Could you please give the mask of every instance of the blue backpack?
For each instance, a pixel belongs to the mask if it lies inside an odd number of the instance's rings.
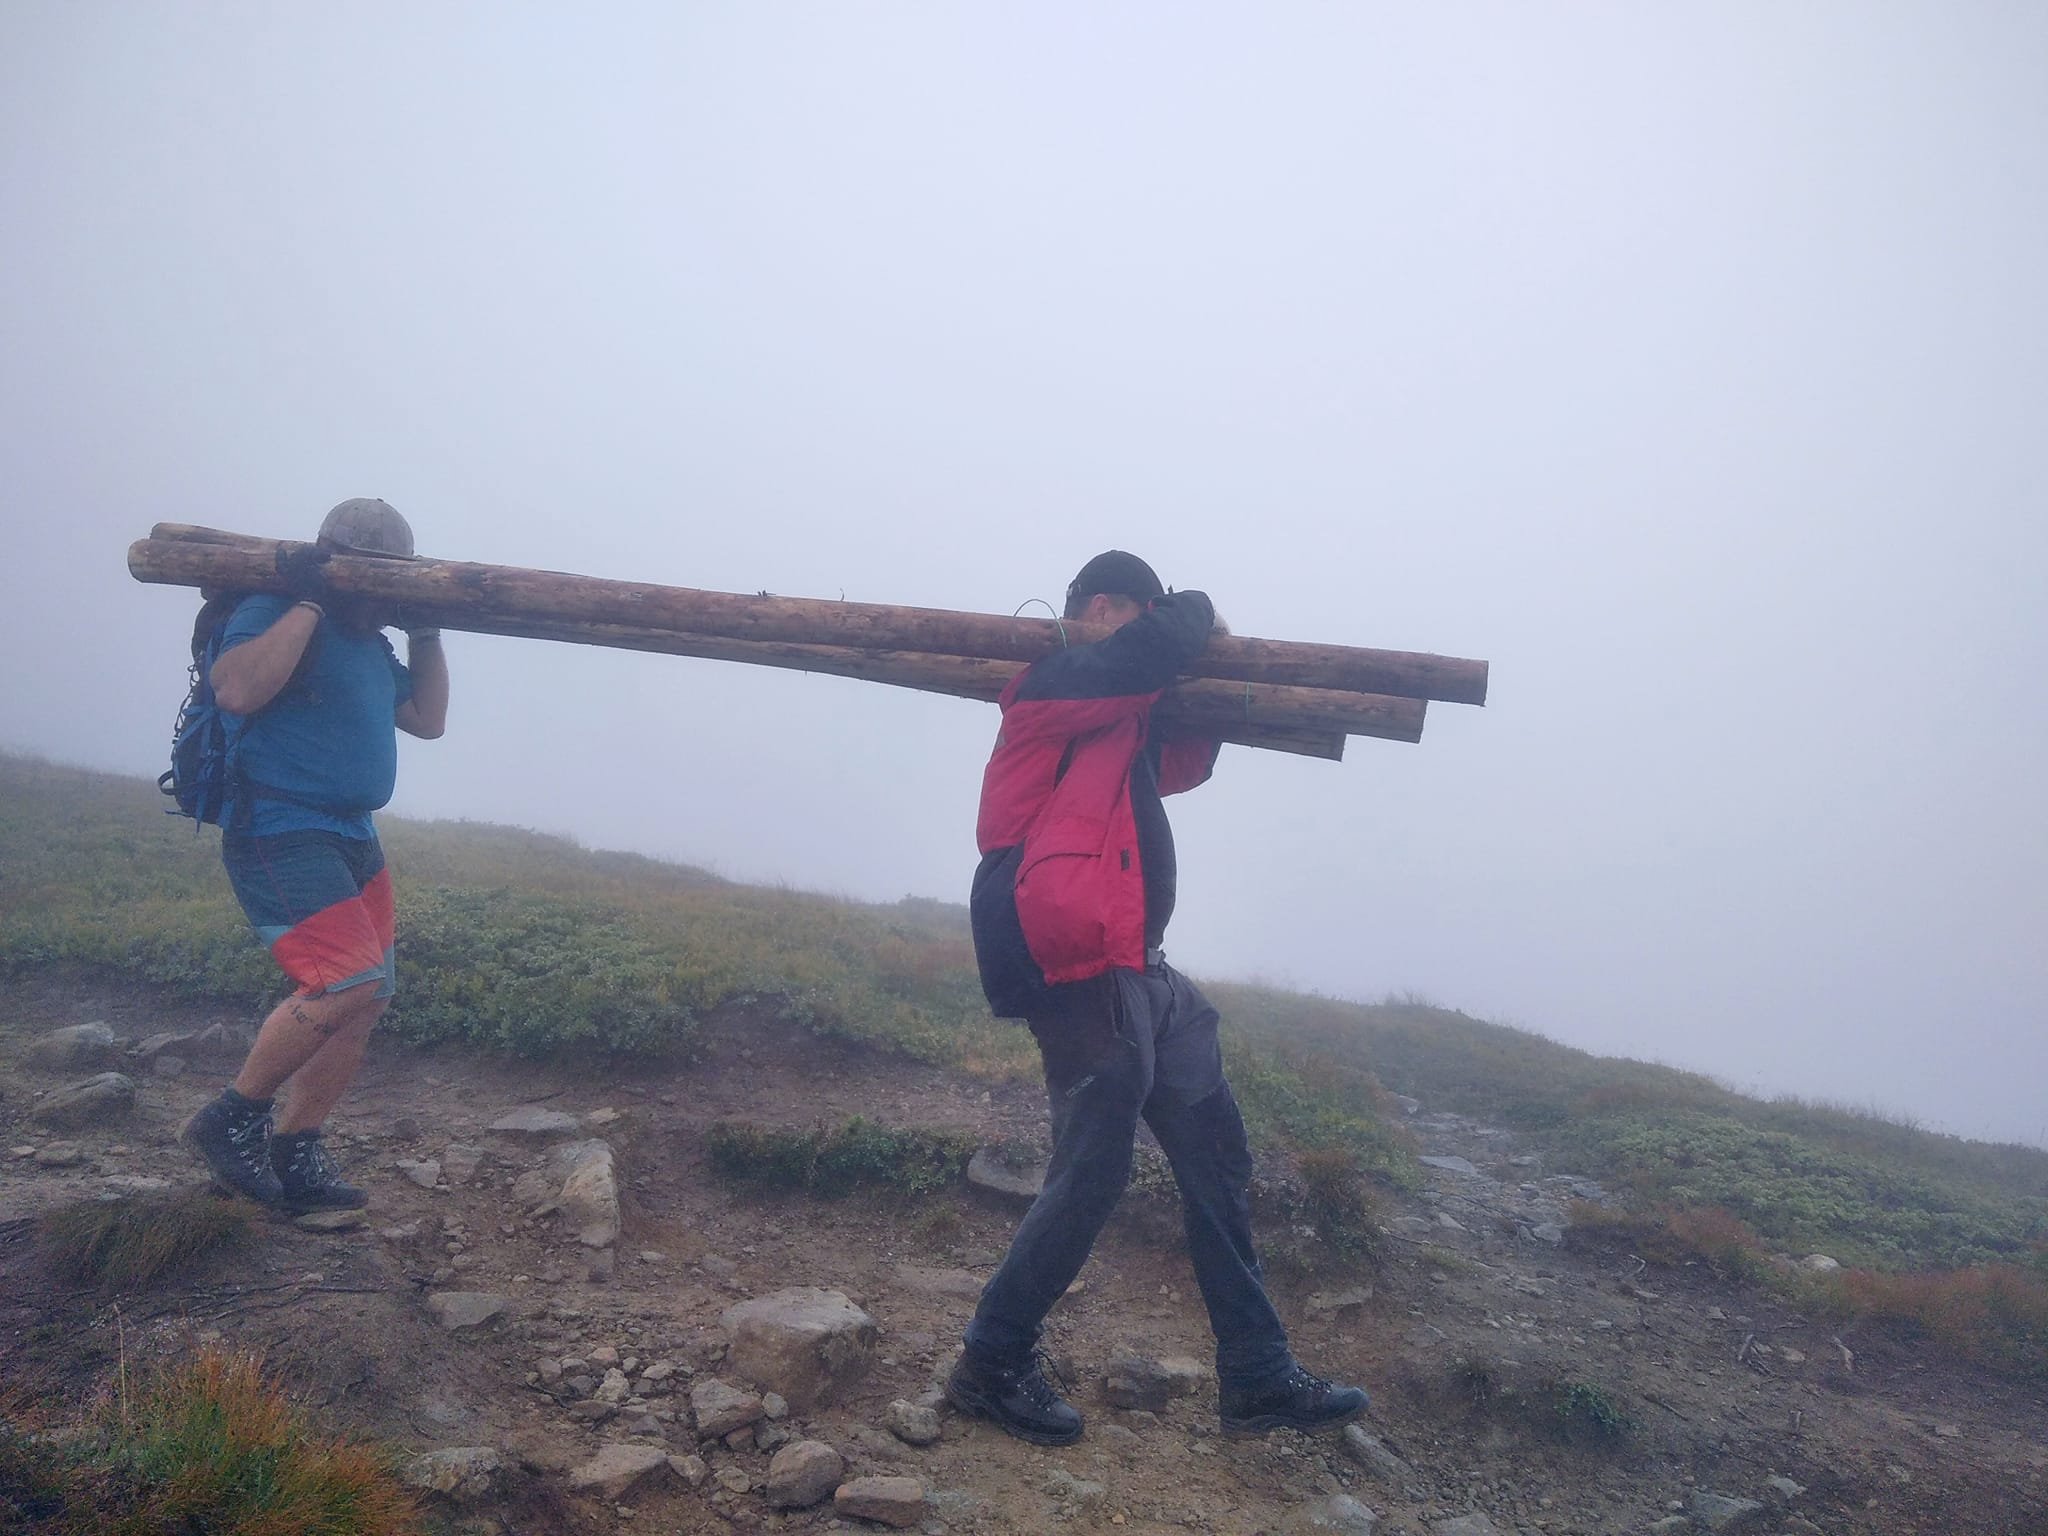
[[[246,824],[256,798],[278,799],[311,806],[313,801],[243,778],[235,764],[238,735],[232,739],[210,683],[210,669],[220,654],[227,624],[245,593],[209,594],[194,622],[188,692],[174,726],[170,768],[158,777],[158,789],[174,802],[165,813],[191,817],[197,825]],[[295,670],[293,682],[304,669],[318,645],[317,633]]]
[[[208,595],[194,624],[188,692],[177,717],[173,737],[170,768],[158,778],[158,789],[174,801],[166,813],[190,816],[198,825],[219,824],[231,801],[232,751],[224,717],[216,702],[210,681],[210,668],[219,655],[226,625],[240,599],[240,594]]]

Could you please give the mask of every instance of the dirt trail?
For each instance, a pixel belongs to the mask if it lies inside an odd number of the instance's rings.
[[[1384,1455],[1334,1437],[1230,1440],[1215,1433],[1213,1390],[1148,1414],[1112,1409],[1101,1397],[1102,1367],[1117,1351],[1209,1358],[1206,1318],[1167,1219],[1130,1201],[1053,1323],[1048,1346],[1068,1365],[1090,1432],[1073,1448],[1038,1450],[946,1413],[938,1442],[915,1449],[883,1428],[892,1399],[917,1400],[948,1364],[973,1293],[1006,1244],[1017,1209],[967,1190],[912,1204],[738,1195],[708,1171],[703,1130],[719,1117],[808,1125],[860,1113],[886,1122],[960,1126],[990,1140],[1040,1134],[1040,1096],[833,1046],[735,1014],[714,1021],[708,1058],[688,1070],[612,1075],[379,1048],[329,1132],[340,1159],[374,1196],[367,1226],[330,1235],[270,1224],[243,1254],[178,1287],[122,1304],[50,1293],[22,1240],[0,1243],[0,1378],[76,1395],[109,1368],[120,1338],[132,1359],[213,1334],[260,1348],[331,1421],[411,1450],[488,1445],[506,1462],[495,1494],[447,1512],[461,1530],[673,1532],[828,1527],[832,1506],[777,1513],[758,1496],[768,1451],[698,1445],[675,1395],[596,1424],[571,1417],[575,1394],[546,1373],[593,1357],[674,1361],[679,1385],[718,1374],[726,1306],[794,1284],[843,1291],[880,1324],[877,1360],[856,1396],[777,1429],[834,1444],[855,1472],[912,1474],[928,1488],[927,1532],[1289,1531],[1329,1495],[1348,1494],[1378,1514],[1378,1532],[1625,1533],[1713,1528],[1766,1533],[2048,1533],[2048,1406],[2029,1393],[1879,1340],[1835,1336],[1764,1293],[1578,1246],[1558,1228],[1566,1199],[1599,1193],[1545,1171],[1539,1147],[1422,1105],[1408,1118],[1431,1167],[1423,1196],[1388,1203],[1388,1261],[1376,1274],[1275,1276],[1275,1289],[1304,1360],[1374,1391],[1365,1427]],[[135,1114],[109,1129],[74,1132],[81,1160],[56,1168],[17,1154],[0,1159],[0,1223],[128,1179],[194,1181],[174,1133],[221,1076],[140,1074]],[[542,1152],[487,1126],[520,1103],[598,1119],[617,1156],[625,1218],[610,1277],[592,1278],[592,1254],[512,1193]],[[222,1019],[107,986],[34,978],[0,986],[0,1151],[57,1140],[27,1118],[37,1096],[76,1076],[24,1067],[21,1047],[50,1028],[101,1018],[125,1040]],[[616,1500],[565,1494],[567,1472],[631,1432],[680,1456],[700,1451],[712,1476],[697,1488],[664,1470]],[[474,1332],[447,1332],[428,1311],[427,1294],[454,1289],[508,1297],[506,1314]],[[1630,1421],[1613,1444],[1595,1432],[1610,1408]]]

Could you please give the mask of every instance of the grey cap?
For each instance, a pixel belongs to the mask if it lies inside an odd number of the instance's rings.
[[[318,542],[334,550],[351,553],[410,558],[416,553],[413,533],[405,518],[386,502],[377,498],[351,498],[338,504],[325,515],[318,534]]]

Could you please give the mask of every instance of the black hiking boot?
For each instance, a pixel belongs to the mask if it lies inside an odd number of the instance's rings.
[[[963,1413],[988,1418],[1011,1435],[1036,1445],[1065,1446],[1079,1439],[1084,1426],[1080,1413],[1063,1399],[1047,1379],[1037,1356],[1020,1366],[1004,1368],[974,1362],[964,1353],[945,1384],[947,1401]]]
[[[1218,1397],[1222,1429],[1233,1434],[1261,1434],[1282,1427],[1308,1431],[1339,1425],[1359,1416],[1370,1402],[1364,1389],[1323,1380],[1297,1364],[1285,1376],[1257,1389],[1223,1387]]]
[[[319,1129],[276,1135],[270,1141],[270,1157],[281,1188],[281,1205],[297,1212],[360,1208],[368,1201],[364,1190],[343,1181],[324,1147]]]
[[[181,1132],[180,1140],[204,1161],[215,1185],[227,1192],[267,1206],[277,1206],[282,1200],[282,1186],[271,1162],[271,1126],[268,1103],[246,1099],[231,1088],[196,1112]]]

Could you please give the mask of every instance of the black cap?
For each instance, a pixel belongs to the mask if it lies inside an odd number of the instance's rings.
[[[1149,564],[1127,551],[1110,550],[1096,556],[1085,564],[1068,588],[1067,602],[1070,613],[1098,593],[1124,597],[1145,605],[1164,595],[1165,588]]]

